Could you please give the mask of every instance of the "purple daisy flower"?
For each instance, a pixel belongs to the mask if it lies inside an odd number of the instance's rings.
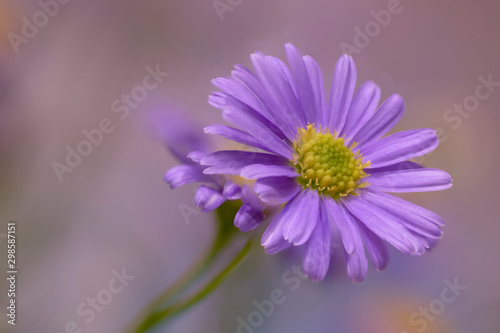
[[[209,153],[209,144],[201,131],[185,117],[173,111],[166,112],[158,111],[152,115],[152,122],[153,130],[161,141],[165,144],[170,151],[182,164],[173,167],[166,172],[164,179],[170,186],[173,189],[186,184],[195,182],[204,183],[197,190],[194,199],[194,204],[204,212],[208,212],[214,210],[227,200],[234,200],[241,199],[242,188],[222,175],[208,175],[203,173],[204,167],[200,165],[200,159]],[[255,209],[262,207],[258,206]]]
[[[371,81],[364,82],[355,94],[356,70],[352,57],[345,55],[341,56],[335,68],[329,100],[325,100],[322,72],[311,56],[301,56],[292,44],[285,45],[290,70],[280,59],[260,53],[251,54],[251,59],[255,72],[237,64],[230,78],[217,78],[212,82],[224,92],[214,92],[209,99],[210,104],[222,110],[223,119],[238,128],[219,125],[208,126],[204,131],[258,148],[264,152],[219,151],[201,158],[205,174],[228,174],[256,180],[254,188],[260,199],[269,205],[283,207],[274,217],[262,236],[261,242],[268,254],[275,254],[291,246],[304,246],[303,270],[314,282],[325,278],[330,261],[330,249],[332,240],[339,236],[345,253],[348,277],[355,282],[365,279],[368,264],[365,249],[377,271],[384,269],[388,261],[388,254],[384,240],[405,254],[420,255],[442,236],[443,220],[435,213],[384,192],[413,192],[443,190],[451,187],[451,177],[445,171],[425,168],[409,160],[433,151],[438,145],[437,133],[432,129],[417,129],[384,136],[402,117],[405,103],[400,95],[391,95],[379,108],[380,88]],[[258,225],[254,223],[244,230],[251,230]]]

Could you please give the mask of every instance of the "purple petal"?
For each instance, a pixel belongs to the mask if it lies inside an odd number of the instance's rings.
[[[345,124],[342,131],[341,135],[345,134],[347,138],[352,138],[358,131],[373,115],[378,105],[380,98],[380,89],[376,84],[371,81],[365,81],[358,90],[353,99],[348,112]]]
[[[428,251],[431,247],[431,244],[435,245],[436,241],[437,243],[438,238],[433,238],[425,236],[412,230],[410,230],[410,231],[416,239],[420,239],[419,240],[425,247]]]
[[[292,244],[287,241],[283,238],[283,227],[286,220],[287,215],[291,208],[291,205],[286,205],[282,211],[276,216],[272,220],[270,224],[263,234],[261,240],[261,244],[265,249],[266,254],[275,254],[285,249],[290,247]]]
[[[196,206],[202,210],[202,212],[208,212],[213,210],[220,206],[220,205],[226,201],[226,197],[216,190],[212,188],[205,186],[200,186],[197,191],[194,198],[194,202]]]
[[[304,115],[297,97],[294,92],[293,82],[290,81],[291,76],[285,64],[280,60],[274,57],[269,56],[265,56],[259,53],[251,54],[251,60],[256,72],[264,87],[268,92],[276,108],[275,113],[282,116],[278,120],[283,126],[289,128],[295,138],[298,128],[304,127],[306,123]]]
[[[159,105],[154,107],[149,115],[148,123],[151,128],[153,133],[162,143],[166,145],[175,157],[185,164],[191,164],[190,160],[186,158],[187,154],[192,151],[208,151],[209,147],[208,142],[197,126],[178,108],[172,105]]]
[[[377,236],[367,228],[364,224],[360,223],[359,228],[361,232],[362,238],[374,267],[377,271],[381,271],[385,269],[389,260],[389,256],[386,244]]]
[[[356,68],[353,60],[351,56],[345,54],[340,57],[335,68],[328,107],[328,112],[330,116],[329,127],[331,131],[336,130],[340,132],[344,126],[349,108],[351,103],[356,81]]]
[[[388,132],[401,118],[404,112],[404,102],[402,97],[396,94],[389,97],[374,114],[361,128],[352,139],[352,141],[357,142],[361,145],[379,138]]]
[[[216,92],[212,93],[209,97],[209,103],[216,108],[223,109],[226,105],[228,95],[236,99],[249,106],[253,109],[260,111],[262,104],[252,93],[246,86],[239,81],[234,78],[226,78],[220,77],[212,80],[212,84],[224,91],[224,93]],[[258,112],[262,115],[262,112]]]
[[[244,185],[242,189],[241,196],[241,200],[243,204],[238,211],[235,217],[234,221],[234,225],[238,228],[243,232],[251,231],[259,225],[264,219],[263,208],[264,210],[264,205],[259,199],[253,189],[247,185]]]
[[[290,208],[284,218],[285,220],[283,228],[283,238],[296,246],[304,244],[310,237],[318,221],[319,209],[319,199],[318,192],[313,190],[302,190],[295,198],[287,203]]]
[[[297,89],[297,93],[305,116],[305,120],[310,123],[314,123],[316,121],[315,102],[311,82],[308,71],[303,58],[294,45],[287,43],[285,46],[288,62],[292,71],[295,80],[294,81]]]
[[[262,210],[263,210],[265,206],[263,202],[259,199],[258,195],[255,192],[251,187],[247,185],[243,185],[241,196],[241,199],[243,203],[251,206],[257,209]]]
[[[235,227],[239,228],[240,231],[245,232],[250,231],[254,229],[263,221],[264,217],[262,210],[257,209],[250,205],[243,204],[238,211],[234,219],[234,223]]]
[[[255,179],[269,177],[278,177],[282,176],[287,177],[298,177],[299,175],[294,167],[286,166],[274,165],[270,165],[254,164],[243,168],[240,173],[240,176],[249,179]]]
[[[219,92],[213,92],[210,96],[209,94],[208,102],[210,105],[214,107],[223,110],[226,104],[226,94]],[[217,79],[212,80],[212,84],[216,80],[221,79],[228,80],[224,78],[219,78]]]
[[[289,161],[283,157],[271,154],[234,150],[234,151],[229,150],[227,151],[220,151],[207,155],[201,160],[201,164],[208,167],[204,171],[205,174],[221,174],[238,175],[243,168],[249,165],[255,164],[274,165],[280,165],[285,166],[289,164]]]
[[[427,237],[426,239],[428,240],[429,246],[427,251],[429,251],[430,252],[437,244],[439,240],[439,238],[431,238]],[[426,236],[421,236],[424,237]]]
[[[248,113],[250,109],[252,115],[257,117],[261,122],[267,125],[283,140],[288,141],[287,137],[283,134],[282,130],[275,126],[279,118],[271,112],[272,108],[270,108],[271,100],[259,81],[252,72],[243,66],[235,65],[236,69],[232,72],[233,78],[219,78],[212,80],[212,83],[225,91],[225,93],[215,92],[209,97],[209,103],[215,107],[224,110],[230,104],[234,104],[235,100],[247,107],[241,110]]]
[[[255,109],[250,105],[245,103],[237,98],[233,97],[230,93],[222,93],[213,93],[219,95],[224,98],[224,106],[220,109],[226,112],[228,108],[236,111],[244,116],[253,118],[257,121],[265,126],[283,141],[287,143],[287,144],[291,142],[287,137],[277,125],[279,123],[272,119],[270,119]],[[242,128],[246,128],[245,124]],[[237,119],[234,121],[238,121]]]
[[[209,103],[215,107],[221,109],[225,107],[226,103],[226,94],[230,94],[229,95],[239,100],[243,103],[249,105],[253,109],[257,110],[261,115],[266,116],[265,112],[263,112],[262,108],[265,104],[259,99],[259,95],[254,94],[245,84],[235,78],[222,78],[220,77],[212,80],[212,84],[224,91],[225,94],[221,94],[215,91],[209,98]]]
[[[164,179],[170,186],[173,189],[185,184],[195,182],[211,182],[211,178],[203,173],[202,168],[197,165],[180,165],[173,167],[166,172],[164,176]]]
[[[235,65],[236,69],[232,71],[232,77],[244,86],[251,96],[256,102],[254,103],[246,103],[249,105],[260,113],[279,128],[283,134],[283,138],[289,141],[293,141],[295,139],[297,130],[288,122],[282,122],[283,118],[279,114],[279,110],[275,105],[273,100],[266,89],[263,86],[260,80],[254,73],[244,66],[240,65]],[[240,99],[244,102],[246,100]]]
[[[345,207],[341,204],[337,204],[333,198],[329,197],[325,197],[323,201],[329,215],[331,222],[336,226],[342,241],[345,251],[349,254],[355,253],[356,235],[356,231],[355,227],[353,223],[351,223],[352,217]]]
[[[269,151],[274,153],[275,151],[270,150],[267,146],[262,144],[256,139],[251,135],[246,132],[242,131],[238,129],[223,125],[216,124],[204,128],[204,132],[208,134],[213,134],[220,135],[230,140],[241,143],[245,145],[252,146],[260,149]]]
[[[419,192],[443,190],[451,187],[452,183],[451,176],[447,173],[441,170],[435,169],[423,169],[404,170],[381,172],[372,172],[370,177],[369,177],[364,180],[370,184],[370,188],[374,190],[389,192]]]
[[[186,156],[190,159],[197,164],[199,164],[202,158],[207,155],[207,153],[199,151],[192,151]]]
[[[320,282],[319,281],[323,280],[328,270],[330,262],[330,255],[331,237],[330,228],[328,222],[328,217],[324,205],[320,202],[320,213],[318,222],[310,238],[305,245],[305,249],[302,266],[304,271],[312,281]]]
[[[438,145],[439,141],[435,130],[431,129],[416,129],[396,133],[381,139],[365,147],[361,151],[363,154],[363,160],[367,161],[371,161],[370,168],[378,168],[409,160],[413,158],[421,156],[435,149]]]
[[[361,238],[359,240],[356,244],[356,250],[353,254],[349,254],[345,253],[346,258],[346,262],[347,274],[351,281],[356,282],[361,282],[365,279],[367,272],[368,266],[368,262],[366,256]]]
[[[251,135],[262,145],[268,149],[265,149],[271,151],[290,159],[292,159],[293,148],[280,138],[272,129],[274,126],[262,117],[257,117],[257,111],[251,110],[249,106],[233,98],[230,103],[226,107],[223,112],[223,118],[236,126],[242,128]]]
[[[443,235],[440,226],[444,226],[444,221],[436,214],[424,208],[388,194],[381,192],[365,189],[363,192],[363,199],[370,204],[384,210],[405,227],[426,237],[435,238],[439,238]]]
[[[232,200],[236,200],[241,198],[241,191],[242,191],[240,186],[233,182],[228,180],[224,185],[223,194],[227,199]]]
[[[254,187],[255,191],[258,195],[261,200],[271,205],[277,205],[285,203],[293,198],[299,192],[301,188],[297,182],[294,178],[284,177],[270,177],[266,178],[261,178],[256,181]]]
[[[309,76],[313,92],[314,104],[314,108],[316,116],[314,122],[325,127],[328,125],[328,118],[326,106],[325,101],[325,97],[323,77],[320,67],[312,57],[306,55],[303,57]]]
[[[419,169],[423,168],[423,166],[417,163],[410,161],[403,161],[405,162],[400,162],[390,165],[383,167],[377,168],[373,168],[369,167],[364,170],[369,174],[380,172],[393,171],[408,170]]]
[[[425,245],[406,228],[389,213],[385,210],[381,209],[365,200],[363,193],[357,197],[352,196],[342,200],[350,212],[362,222],[369,229],[379,237],[385,240],[402,252],[408,254],[422,254],[425,250]]]
[[[340,203],[335,202],[333,199],[328,197],[324,201],[332,222],[337,226],[346,254],[347,273],[350,279],[358,282],[363,281],[366,276],[368,266],[364,248],[357,222],[354,216]]]

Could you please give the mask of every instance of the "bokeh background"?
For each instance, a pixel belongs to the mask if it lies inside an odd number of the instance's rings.
[[[152,133],[149,114],[174,103],[200,127],[220,121],[220,113],[205,103],[214,77],[228,75],[234,63],[250,65],[249,54],[256,50],[284,58],[284,42],[290,42],[319,62],[328,87],[343,42],[354,45],[355,27],[364,30],[376,12],[387,8],[391,0],[350,1],[220,0],[231,9],[219,16],[212,1],[189,1],[75,0],[60,6],[59,11],[15,52],[9,34],[21,35],[25,18],[31,19],[41,8],[37,0],[1,0],[0,5],[0,222],[0,245],[5,253],[7,221],[18,221],[18,314],[16,327],[7,326],[4,313],[0,322],[0,332],[63,332],[68,322],[75,321],[83,332],[121,332],[134,315],[205,252],[215,234],[212,214],[193,214],[187,222],[178,207],[192,206],[193,185],[171,191],[162,179],[164,172],[177,163]],[[238,317],[246,318],[256,309],[253,301],[268,300],[273,289],[283,289],[286,299],[254,332],[292,332],[395,333],[500,332],[500,320],[498,191],[500,86],[475,110],[451,122],[444,113],[474,93],[480,76],[500,82],[500,5],[494,1],[451,0],[421,1],[401,0],[399,13],[354,56],[358,70],[358,84],[370,78],[381,86],[383,99],[395,92],[402,94],[407,106],[405,115],[395,130],[428,127],[439,129],[442,145],[422,162],[426,165],[447,170],[455,179],[452,190],[405,197],[440,214],[447,221],[444,237],[432,251],[421,257],[410,257],[391,250],[391,261],[385,273],[370,270],[364,283],[351,283],[346,276],[343,262],[335,262],[328,277],[320,285],[306,280],[293,292],[281,277],[295,262],[285,255],[267,256],[258,246],[240,268],[214,295],[157,332],[237,332]],[[61,182],[54,173],[52,162],[64,163],[67,145],[73,148],[84,138],[82,131],[97,128],[103,118],[111,119],[116,128],[70,173],[65,173]],[[88,324],[76,312],[77,306],[106,287],[114,271],[123,269],[135,278]],[[111,109],[112,102],[141,83],[149,65],[170,73],[123,121]],[[409,321],[413,313],[439,299],[446,282],[455,280],[468,287],[424,328]],[[6,309],[6,280],[0,280],[0,308]],[[5,255],[0,260],[5,270]]]

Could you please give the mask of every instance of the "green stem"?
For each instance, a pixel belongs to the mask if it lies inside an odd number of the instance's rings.
[[[237,229],[233,227],[232,223],[227,221],[233,221],[236,214],[241,205],[240,201],[227,201],[216,209],[217,223],[217,229],[216,238],[209,251],[189,270],[171,286],[164,291],[151,302],[136,318],[132,323],[127,332],[137,332],[138,328],[146,322],[147,318],[151,317],[157,310],[166,307],[167,303],[177,296],[196,281],[211,265],[219,256],[223,249],[225,249],[234,235]]]
[[[175,296],[183,291],[203,273],[217,257],[217,252],[211,251],[205,256],[187,272],[170,287],[167,289],[155,299],[148,308],[154,309],[166,302],[170,298]]]
[[[204,271],[213,263],[222,249],[222,248],[216,240],[206,255],[204,256],[171,286],[164,291],[151,302],[140,314],[134,321],[132,327],[136,328],[144,321],[144,318],[148,316],[170,299],[174,297],[183,291],[199,278]]]
[[[244,258],[245,258],[249,251],[252,243],[249,240],[244,247],[225,269],[216,276],[210,281],[197,293],[185,300],[161,310],[152,313],[143,321],[135,331],[138,333],[144,332],[156,325],[169,319],[185,311],[202,300],[215,290],[229,275]]]

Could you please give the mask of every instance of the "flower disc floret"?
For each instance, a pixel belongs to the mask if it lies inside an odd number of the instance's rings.
[[[356,195],[355,189],[368,186],[367,182],[361,182],[362,179],[368,175],[363,169],[369,166],[369,162],[363,163],[361,153],[353,151],[357,144],[353,143],[348,148],[345,144],[346,141],[344,137],[337,137],[336,131],[332,134],[326,129],[316,129],[315,124],[308,124],[306,129],[302,128],[298,130],[297,138],[294,142],[294,149],[295,151],[293,163],[299,174],[298,181],[303,187],[308,187],[315,190],[324,195],[328,195],[335,199],[346,196],[350,194]]]

